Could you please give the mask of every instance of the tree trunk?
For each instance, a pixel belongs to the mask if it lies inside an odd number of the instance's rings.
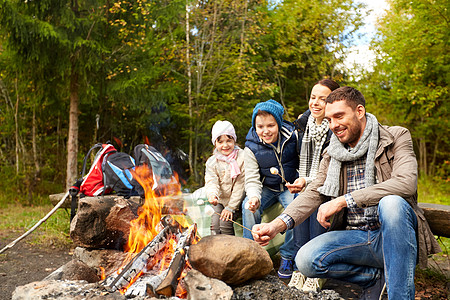
[[[38,176],[39,178],[40,170],[40,166],[38,156],[37,147],[36,128],[37,127],[36,122],[36,105],[33,106],[32,126],[32,146],[33,156],[35,167],[35,178],[36,180]]]
[[[246,1],[244,1],[244,6],[242,20],[241,26],[241,30],[240,43],[241,43],[240,47],[239,60],[241,60],[244,52],[245,46],[245,24],[247,16],[248,2]]]
[[[423,173],[424,174],[428,174],[427,165],[427,156],[426,143],[424,139],[420,137],[419,142],[419,171],[420,169]]]
[[[192,115],[193,117],[192,108],[192,78],[191,73],[190,50],[190,36],[189,13],[189,8],[187,0],[186,2],[186,58],[187,70],[188,82],[187,91],[189,111],[189,154],[188,158],[190,174],[194,174],[193,161],[193,124]]]
[[[18,88],[17,77],[15,81],[16,96],[16,100],[14,116],[15,128],[15,150],[16,170],[16,175],[20,174],[19,173],[19,130],[18,119],[19,101],[19,97]]]
[[[67,145],[67,159],[66,182],[66,189],[70,188],[71,185],[75,182],[77,175],[77,165],[78,143],[78,104],[79,100],[78,89],[78,73],[73,70],[75,67],[73,62],[72,66],[72,72],[70,82],[70,99],[69,122],[69,131]]]

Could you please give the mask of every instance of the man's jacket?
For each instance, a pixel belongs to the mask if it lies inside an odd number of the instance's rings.
[[[377,205],[383,196],[394,195],[402,197],[411,205],[416,214],[418,223],[418,245],[419,265],[426,268],[428,255],[440,252],[441,250],[431,231],[422,211],[417,205],[417,181],[418,175],[417,162],[410,133],[406,128],[395,126],[391,127],[379,125],[379,141],[375,159],[375,164],[377,179],[377,183],[369,187],[351,192],[353,198],[358,206],[363,208],[370,206]],[[289,205],[284,212],[294,219],[296,226],[302,222],[324,202],[329,200],[330,198],[321,194],[316,190],[324,184],[331,157],[325,151],[316,179],[308,186],[306,190]],[[340,230],[345,229],[345,222],[346,208],[334,216],[330,230]],[[344,163],[341,169],[339,195],[347,194],[347,171]]]

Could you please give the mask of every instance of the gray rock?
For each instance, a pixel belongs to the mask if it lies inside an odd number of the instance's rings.
[[[78,210],[76,215],[70,225],[70,236],[76,246],[87,248],[99,249],[101,248],[122,250],[128,239],[130,228],[130,221],[136,218],[137,204],[120,197],[105,196],[103,197],[86,197],[79,200]]]
[[[268,274],[273,268],[273,264],[267,251],[257,243],[251,240],[234,236],[226,235],[216,235],[212,236],[207,236],[203,238],[196,244],[191,246],[188,253],[189,261],[193,268],[201,272],[206,276],[219,279],[230,285],[236,285],[244,282],[250,279],[260,278]]]
[[[91,268],[82,262],[77,260],[73,260],[64,265],[47,276],[44,280],[83,280],[89,283],[94,283],[100,281],[100,277],[95,269]]]
[[[126,258],[129,254],[125,252],[110,249],[106,249],[92,250],[80,247],[76,247],[74,251],[73,258],[78,260],[84,263],[88,266],[95,269],[99,270],[100,267],[104,268],[105,275],[108,276],[118,270],[122,265]]]
[[[233,294],[233,290],[227,285],[222,281],[204,276],[203,274],[193,269],[189,271],[184,279],[188,295],[187,296],[187,300],[208,300],[212,299],[223,300],[230,300]]]

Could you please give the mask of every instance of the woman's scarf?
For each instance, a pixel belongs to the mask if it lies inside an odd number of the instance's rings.
[[[329,123],[327,119],[323,119],[320,125],[317,125],[314,118],[311,114],[308,119],[304,134],[302,140],[300,155],[299,176],[305,178],[310,177],[311,179],[315,177],[318,171],[322,147],[326,139],[329,128]]]

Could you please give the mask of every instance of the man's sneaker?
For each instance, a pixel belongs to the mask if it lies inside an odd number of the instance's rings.
[[[301,290],[305,282],[306,278],[300,271],[293,271],[291,279],[288,285],[290,287],[294,287],[298,289],[299,290]]]
[[[382,299],[382,295],[385,291],[385,280],[384,273],[382,270],[381,275],[381,276],[376,282],[373,286],[363,289],[362,293],[359,299],[362,300],[370,300],[375,299],[377,300]]]
[[[319,292],[322,288],[326,281],[326,279],[322,278],[307,278],[302,288],[302,291],[305,292],[315,292],[315,293]]]
[[[294,261],[281,258],[280,265],[278,272],[278,277],[282,279],[287,279],[291,278],[293,271],[293,262]]]

